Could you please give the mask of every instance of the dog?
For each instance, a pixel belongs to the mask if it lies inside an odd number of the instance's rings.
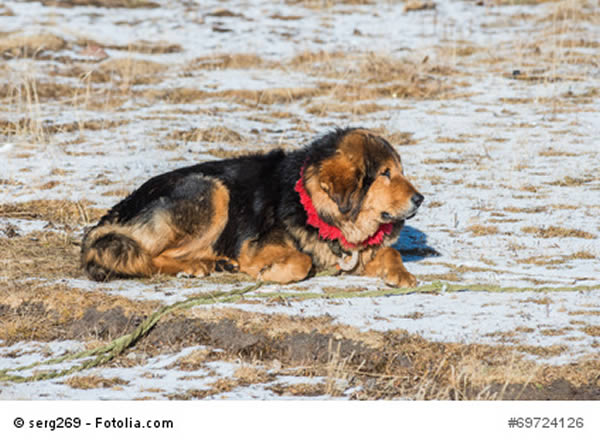
[[[304,280],[320,270],[336,268],[342,272],[383,278],[386,284],[396,287],[415,287],[418,281],[404,266],[400,252],[391,247],[397,240],[406,220],[415,215],[424,198],[404,175],[400,155],[384,138],[362,128],[338,128],[316,139],[303,148],[290,152],[279,149],[266,153],[203,163],[175,170],[152,178],[111,209],[82,239],[81,264],[91,278],[98,281],[130,277],[146,277],[155,274],[206,276],[215,271],[243,272],[255,279],[284,284]]]

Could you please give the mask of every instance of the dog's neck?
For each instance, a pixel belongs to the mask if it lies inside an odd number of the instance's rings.
[[[311,198],[306,189],[303,182],[304,167],[302,167],[299,178],[295,185],[294,189],[299,195],[301,203],[306,213],[307,217],[306,224],[311,226],[317,229],[321,238],[325,240],[332,241],[338,240],[343,248],[347,250],[358,248],[360,246],[364,247],[374,245],[378,245],[382,243],[386,235],[392,232],[394,224],[390,223],[381,224],[375,233],[359,244],[352,243],[347,240],[340,229],[325,222],[319,215],[313,203]]]

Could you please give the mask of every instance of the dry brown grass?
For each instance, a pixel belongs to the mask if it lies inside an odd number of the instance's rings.
[[[292,59],[291,64],[298,69],[310,70],[312,75],[328,76],[332,81],[321,82],[309,87],[277,88],[258,90],[233,89],[217,91],[187,88],[131,90],[134,85],[147,85],[159,83],[169,67],[153,61],[131,58],[111,58],[96,66],[74,65],[66,60],[66,67],[51,71],[48,76],[74,77],[79,81],[68,83],[48,80],[30,79],[26,83],[0,86],[0,98],[8,99],[16,103],[35,103],[42,104],[50,101],[69,102],[92,110],[96,109],[107,110],[117,108],[133,96],[152,102],[191,103],[208,101],[231,102],[252,108],[297,102],[306,103],[309,114],[324,115],[334,112],[361,115],[387,109],[388,105],[383,106],[372,102],[382,98],[405,98],[432,99],[447,96],[452,89],[451,71],[444,67],[416,63],[409,60],[399,60],[386,56],[370,54],[353,59],[343,58],[340,53],[325,54],[304,54]],[[254,54],[217,55],[194,60],[187,69],[248,69],[255,66],[264,69],[289,69],[282,65],[264,61]],[[86,40],[81,40],[75,44],[118,50],[136,51],[143,53],[162,53],[175,52],[181,49],[162,44],[153,45],[144,41],[123,48]],[[6,44],[7,51],[19,47],[27,53],[33,51],[34,43],[19,46],[15,41],[9,40]],[[64,47],[65,42],[58,42],[50,49],[57,51]],[[323,97],[322,103],[310,103],[316,97]],[[35,132],[33,128],[24,128],[24,132]],[[27,121],[36,123],[36,119],[29,117]]]
[[[43,130],[48,134],[54,134],[78,131],[96,131],[114,128],[130,124],[132,122],[128,119],[112,120],[84,120],[67,123],[58,124],[54,123],[45,123],[43,126]]]
[[[570,187],[575,186],[580,186],[591,182],[595,179],[589,178],[582,178],[566,176],[562,179],[547,183],[552,186]]]
[[[236,369],[232,378],[227,377],[221,378],[214,382],[209,384],[209,389],[197,390],[191,390],[181,396],[176,396],[172,398],[186,399],[191,398],[205,398],[211,396],[215,396],[219,397],[219,394],[223,394],[241,386],[249,386],[249,385],[265,383],[273,380],[275,377],[268,373],[264,369],[245,364]]]
[[[6,204],[0,205],[0,216],[9,218],[40,220],[47,221],[46,230],[30,233],[26,235],[22,235],[16,224],[8,224],[0,238],[0,248],[4,251],[0,260],[0,276],[12,280],[17,280],[28,277],[37,278],[63,279],[69,277],[82,277],[82,272],[79,268],[79,246],[81,226],[96,220],[104,214],[104,210],[87,207],[86,202],[49,201],[41,200],[17,204]]]
[[[456,272],[446,272],[448,273],[421,274],[418,275],[419,280],[424,281],[430,282],[439,281],[446,281],[457,282],[462,280],[460,274]]]
[[[436,5],[433,1],[411,0],[406,0],[404,7],[404,13],[408,12],[428,10],[436,9]]]
[[[160,4],[149,0],[41,0],[41,3],[46,6],[56,6],[66,8],[70,8],[80,6],[93,6],[107,8],[155,8],[160,7]]]
[[[592,239],[596,238],[596,236],[588,232],[577,229],[572,229],[555,226],[551,226],[547,228],[543,228],[531,226],[521,228],[522,232],[529,234],[532,234],[538,237],[545,238],[564,238],[571,237],[588,239]]]
[[[476,266],[460,265],[456,265],[452,263],[444,263],[444,265],[452,269],[457,272],[461,273],[470,272],[503,272],[489,267]]]
[[[501,6],[525,5],[538,5],[544,3],[552,3],[561,1],[563,0],[495,0],[494,4]]]
[[[45,220],[52,223],[74,225],[83,225],[98,220],[107,210],[92,207],[90,202],[86,200],[81,200],[76,202],[65,200],[32,200],[27,202],[7,204],[0,204],[0,217],[23,219],[30,219]]]
[[[33,100],[38,102],[51,101],[61,101],[65,99],[69,100],[85,94],[85,88],[82,86],[74,86],[62,83],[46,82],[28,83],[23,82],[19,84],[3,84],[0,88],[0,99],[12,100],[16,103],[27,103]]]
[[[249,54],[239,53],[237,54],[217,54],[198,58],[189,63],[186,68],[188,70],[192,70],[196,69],[207,70],[236,69],[267,68],[273,66],[265,61],[259,56],[255,54]]]
[[[600,326],[585,326],[587,327],[582,328],[582,331],[586,334],[595,337],[600,337]]]
[[[594,259],[597,257],[595,255],[587,251],[581,251],[569,255],[551,256],[540,256],[530,257],[522,259],[517,260],[518,263],[533,264],[542,266],[557,265],[567,263],[573,260],[586,259]]]
[[[347,52],[341,51],[328,52],[326,51],[305,51],[297,54],[289,60],[288,65],[296,69],[305,70],[312,72],[316,70],[321,73],[326,72],[336,72],[335,66],[348,56]]]
[[[491,225],[487,225],[475,224],[477,225],[472,225],[467,228],[467,231],[471,232],[473,235],[477,236],[494,235],[499,233],[499,230],[497,226]]]
[[[245,386],[260,383],[264,383],[273,380],[274,376],[268,373],[265,369],[261,368],[251,365],[246,364],[236,369],[233,375],[234,378],[238,380],[239,383]]]
[[[412,132],[399,131],[390,133],[386,133],[385,131],[381,131],[381,133],[391,144],[395,146],[404,145],[414,145],[418,143],[418,140],[414,139]]]
[[[337,4],[352,5],[372,5],[376,3],[375,0],[286,0],[286,3],[291,4],[302,4],[302,6],[306,8],[317,9],[321,10],[324,8],[331,8]]]
[[[521,219],[511,218],[513,219],[495,218],[492,218],[488,219],[489,224],[490,223],[516,223],[521,221]]]
[[[269,390],[280,396],[305,397],[313,397],[327,395],[330,390],[325,383],[300,383],[288,384],[278,383],[268,387]]]
[[[565,328],[556,329],[554,328],[542,330],[540,332],[541,335],[546,336],[561,336],[566,334],[572,331],[574,329],[570,327],[563,327]]]
[[[501,385],[516,384],[528,385],[538,374],[539,368],[534,363],[522,361],[516,354],[508,352],[502,355],[493,355],[484,361],[478,360],[472,355],[465,355],[456,366],[449,388],[463,385],[478,386],[477,393],[473,399],[502,399],[503,391],[494,393],[489,391],[488,386],[495,384]],[[459,398],[469,398],[469,396],[463,394]],[[469,389],[457,389],[465,393]]]
[[[547,212],[548,210],[549,209],[545,206],[525,207],[522,208],[509,206],[504,208],[503,211],[507,212],[516,213],[521,213],[530,214]]]
[[[554,303],[553,300],[548,297],[534,298],[531,298],[531,297],[521,301],[521,303],[531,303],[541,305],[549,305],[553,303]]]
[[[48,341],[69,337],[74,339],[102,337],[109,340],[128,331],[124,330],[133,327],[133,321],[127,320],[135,316],[144,317],[157,308],[157,302],[135,302],[123,297],[116,297],[100,292],[79,290],[60,284],[50,284],[18,280],[22,275],[14,276],[0,283],[0,313],[0,339],[8,343],[31,340]],[[106,318],[102,318],[102,313],[107,313]]]
[[[104,83],[108,82],[116,84],[121,90],[125,90],[135,85],[143,85],[159,83],[162,79],[161,75],[168,70],[168,66],[161,63],[145,60],[139,60],[131,58],[110,59],[102,63],[92,71],[86,72],[82,70],[79,73],[77,68],[73,71],[73,75],[85,78],[89,75],[89,80],[94,83]]]
[[[325,76],[337,82],[333,85],[328,85],[331,90],[330,96],[338,100],[349,102],[374,100],[380,98],[401,99],[405,98],[424,99],[436,99],[449,96],[454,88],[456,71],[446,66],[440,65],[432,65],[407,59],[399,59],[388,55],[371,53],[351,55],[337,52],[307,52],[299,55],[292,59],[291,64],[298,69],[305,70],[314,75]]]
[[[0,5],[0,16],[6,16],[4,17],[10,16],[14,16],[14,14],[13,10],[12,10],[5,5]]]
[[[228,150],[220,147],[218,148],[210,148],[202,152],[206,153],[218,158],[223,159],[232,158],[236,158],[240,156],[248,155],[263,154],[267,152],[267,149],[263,149],[259,148],[255,149],[242,149]]]
[[[325,102],[327,103],[310,105],[306,109],[307,112],[316,116],[321,117],[334,113],[341,114],[348,114],[360,116],[377,112],[389,109],[389,107],[376,104],[377,103],[339,103]]]
[[[576,311],[569,311],[568,315],[579,316],[579,315],[584,316],[591,315],[600,316],[600,310],[578,310]]]
[[[45,34],[29,35],[10,34],[0,38],[0,53],[5,57],[38,57],[42,55],[46,52],[55,52],[64,49],[67,44],[65,40],[53,34],[43,33]]]
[[[439,136],[441,137],[437,137],[435,141],[438,143],[449,143],[453,144],[460,143],[465,143],[469,141],[468,139],[462,138],[458,138],[443,136]]]
[[[146,40],[137,41],[124,45],[120,45],[112,43],[105,43],[85,38],[77,40],[75,44],[81,47],[97,47],[105,49],[126,52],[135,52],[143,54],[165,54],[178,53],[183,51],[183,49],[180,45],[164,42],[144,41]]]
[[[569,151],[557,150],[554,149],[550,147],[545,150],[540,152],[539,154],[540,156],[551,157],[572,157],[577,156],[577,154]]]
[[[66,379],[63,383],[75,389],[85,389],[112,388],[130,384],[129,382],[118,377],[110,378],[106,378],[96,375],[90,375],[88,376],[73,376]]]
[[[205,362],[210,361],[210,357],[215,354],[212,350],[207,348],[208,349],[201,349],[195,350],[185,356],[178,359],[171,367],[175,367],[183,371],[196,371],[200,369],[205,367]]]
[[[55,134],[59,134],[78,131],[84,131],[89,130],[93,131],[113,128],[129,124],[130,120],[124,119],[111,121],[109,120],[87,120],[75,121],[67,123],[56,123],[46,120],[42,122],[28,118],[23,118],[17,121],[0,120],[0,134],[11,136],[18,136],[26,134],[32,134],[41,133],[44,137]]]
[[[563,345],[541,346],[519,345],[515,347],[519,351],[524,353],[542,357],[548,357],[557,356],[562,354],[567,351],[567,347]]]
[[[573,39],[566,39],[561,42],[564,47],[569,47],[592,48],[597,49],[595,48],[600,48],[600,42],[591,40],[584,39],[584,38],[577,39],[579,40]]]
[[[222,395],[239,387],[264,383],[274,380],[274,376],[259,368],[252,367],[248,365],[243,365],[236,370],[232,378],[226,377],[221,378],[209,384],[209,389],[192,389],[180,394],[170,394],[168,398],[181,400],[196,399],[201,399],[209,397],[226,398]],[[186,379],[193,379],[189,377]]]
[[[238,144],[244,141],[246,139],[237,132],[224,126],[217,126],[203,129],[198,128],[187,130],[179,130],[172,132],[168,137],[186,142],[202,142],[217,143]]]
[[[162,101],[170,103],[189,103],[200,102],[208,100],[221,100],[225,99],[237,103],[247,105],[253,107],[264,105],[282,104],[309,99],[323,94],[327,92],[327,87],[310,87],[300,88],[275,88],[260,90],[236,90],[232,89],[219,91],[210,91],[188,88],[175,88],[167,90],[159,89],[150,89],[139,92],[145,99],[158,102]]]
[[[583,22],[600,23],[600,13],[594,0],[561,1],[557,0],[531,0],[542,2],[542,1],[555,2],[556,3],[546,16],[538,20],[540,23],[549,22],[555,25],[564,22],[574,23]],[[561,26],[559,29],[563,29]]]

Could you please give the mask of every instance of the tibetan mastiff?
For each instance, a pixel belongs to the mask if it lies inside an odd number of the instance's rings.
[[[320,270],[337,267],[342,272],[379,277],[392,286],[411,287],[416,285],[416,278],[405,269],[400,252],[391,247],[397,240],[406,219],[413,217],[424,198],[404,176],[400,156],[385,139],[364,129],[346,128],[333,131],[317,139],[302,149],[287,153],[279,149],[268,153],[203,163],[175,170],[152,178],[114,207],[83,237],[81,259],[83,267],[92,280],[103,281],[114,278],[149,276],[157,273],[205,276],[214,271],[244,272],[255,279],[283,283],[300,281]]]

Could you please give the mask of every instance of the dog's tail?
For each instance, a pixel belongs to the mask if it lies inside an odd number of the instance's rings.
[[[91,279],[98,281],[106,281],[117,278],[150,276],[153,272],[152,258],[128,232],[120,226],[108,224],[96,226],[86,233],[82,241],[81,256],[81,265]]]

